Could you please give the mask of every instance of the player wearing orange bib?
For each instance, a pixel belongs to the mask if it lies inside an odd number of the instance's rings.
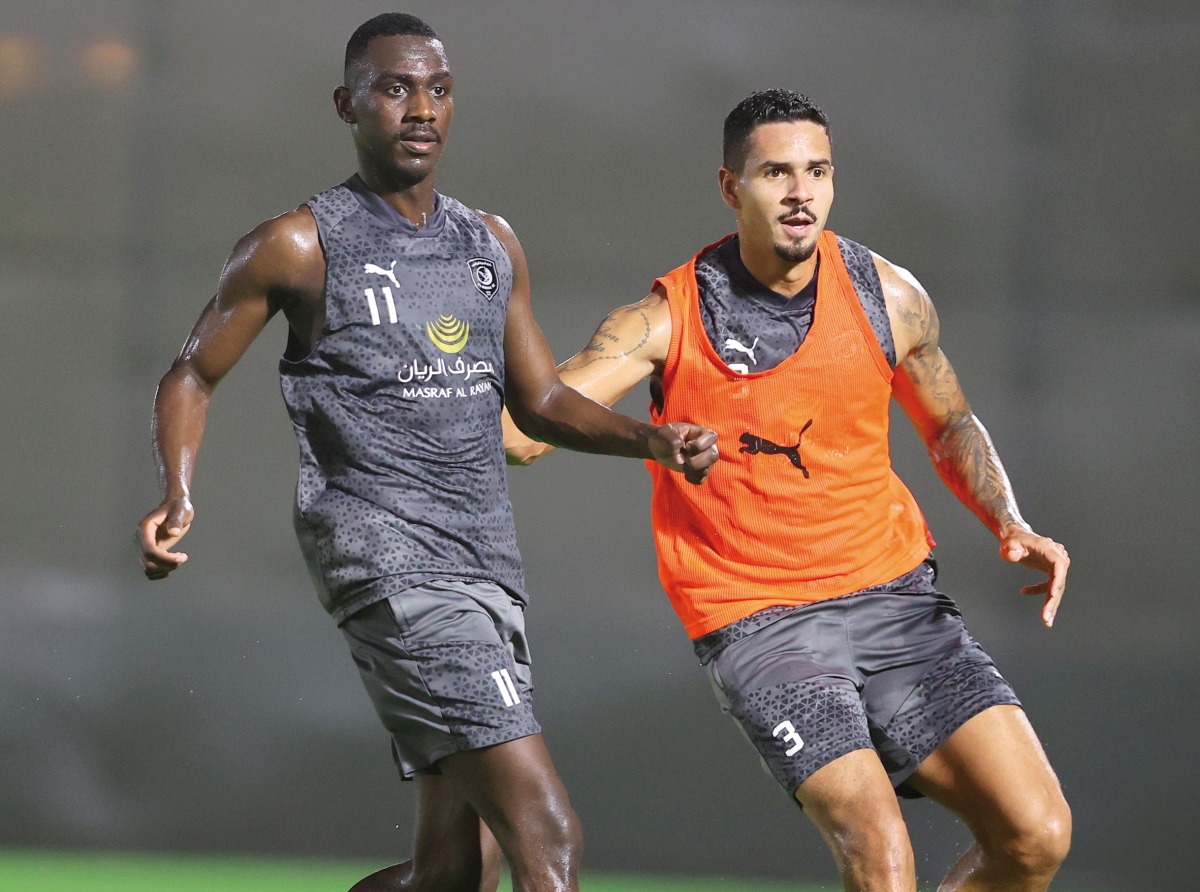
[[[1042,622],[1052,626],[1063,594],[1069,560],[1062,545],[1036,534],[1022,519],[1003,467],[941,348],[937,315],[914,276],[825,227],[834,196],[828,118],[805,96],[777,89],[748,96],[726,119],[720,190],[736,218],[737,232],[656,281],[648,298],[610,313],[586,348],[559,367],[563,382],[608,405],[649,377],[654,421],[692,420],[716,430],[721,456],[704,488],[688,488],[653,467],[653,528],[662,582],[726,711],[738,722],[769,770],[815,823],[832,851],[845,889],[916,892],[913,852],[896,796],[929,796],[961,816],[977,840],[938,887],[942,890],[1046,890],[1070,846],[1070,814],[1056,777],[1013,691],[965,628],[955,603],[936,589],[931,535],[911,494],[891,469],[888,442],[889,401],[897,399],[921,436],[943,481],[998,537],[1002,558],[1045,572],[1046,579],[1021,591],[1044,596]],[[507,426],[509,461],[528,463],[547,450]]]
[[[800,346],[772,369],[744,373],[730,368],[713,347],[702,323],[695,267],[719,247],[711,245],[690,262],[656,281],[670,311],[672,336],[660,379],[666,404],[653,410],[654,417],[700,417],[716,432],[724,455],[720,488],[693,495],[654,472],[653,526],[663,583],[693,640],[764,608],[836,597],[913,569],[934,544],[914,499],[890,467],[887,434],[892,372],[863,311],[832,232],[824,232],[819,243],[825,261],[819,266],[817,286],[822,308]]]

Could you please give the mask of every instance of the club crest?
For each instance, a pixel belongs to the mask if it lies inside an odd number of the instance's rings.
[[[475,256],[467,261],[472,273],[473,282],[477,290],[490,301],[497,294],[499,285],[497,273],[495,265],[491,260]]]

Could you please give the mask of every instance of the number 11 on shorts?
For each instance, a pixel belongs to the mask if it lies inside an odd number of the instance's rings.
[[[507,669],[507,668],[492,672],[491,676],[495,682],[503,698],[505,707],[511,707],[520,703],[520,698]]]

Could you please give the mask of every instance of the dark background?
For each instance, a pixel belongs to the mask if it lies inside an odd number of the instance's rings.
[[[1053,632],[1039,627],[1036,604],[1015,595],[1031,574],[1001,563],[989,534],[940,486],[907,423],[897,418],[894,462],[924,507],[940,545],[941,582],[1022,696],[1075,808],[1075,846],[1062,874],[1064,888],[1154,890],[1194,888],[1197,796],[1197,436],[1200,432],[1200,176],[1200,7],[1190,2],[1039,2],[766,2],[420,2],[408,5],[442,33],[456,77],[456,120],[438,186],[513,223],[531,260],[537,315],[560,359],[579,349],[608,308],[643,297],[653,279],[733,227],[716,187],[721,120],[750,90],[781,85],[809,92],[831,115],[838,193],[831,226],[914,272],[940,308],[944,345],[1007,464],[1029,521],[1068,545],[1074,561],[1069,596]],[[318,607],[292,537],[289,513],[296,451],[274,374],[286,333],[276,321],[219,390],[196,477],[197,522],[186,543],[192,562],[166,584],[142,579],[131,540],[135,522],[158,500],[147,435],[152,390],[211,292],[228,250],[241,233],[353,172],[352,144],[331,103],[348,34],[382,7],[366,3],[6,0],[0,12],[0,482],[0,845],[297,854],[389,861],[408,853],[412,791],[395,780],[386,743],[334,626]],[[539,716],[586,827],[586,868],[834,880],[823,846],[718,709],[657,580],[648,529],[648,475],[636,462],[562,454],[510,475],[530,586]],[[933,805],[907,805],[922,878],[933,881],[968,843],[964,828]],[[622,408],[643,413],[641,393]]]

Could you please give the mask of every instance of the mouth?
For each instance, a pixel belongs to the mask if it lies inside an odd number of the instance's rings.
[[[433,130],[420,129],[402,132],[396,140],[407,149],[410,153],[420,155],[431,154],[441,141],[440,136]]]
[[[805,212],[793,212],[779,217],[780,222],[785,233],[794,238],[802,238],[811,233],[816,223],[816,218]]]

